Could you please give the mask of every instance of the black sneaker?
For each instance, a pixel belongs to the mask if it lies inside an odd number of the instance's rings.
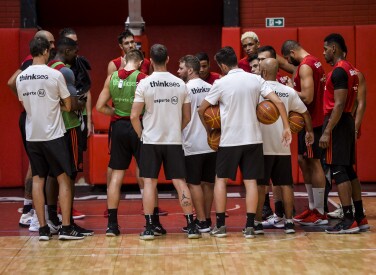
[[[359,233],[360,230],[356,221],[355,220],[345,219],[344,219],[333,227],[327,228],[325,231],[326,233],[331,234],[344,234]]]
[[[202,221],[196,220],[195,221],[196,226],[200,233],[204,233],[212,231],[211,230],[210,226],[208,226],[206,221]]]
[[[154,228],[153,227],[154,234],[155,236],[159,236],[166,235],[167,232],[159,222],[158,224],[154,225],[153,224]]]
[[[39,228],[39,241],[50,241],[48,240],[52,239],[52,235],[50,231],[50,229],[48,225],[46,225],[44,226]]]
[[[194,223],[189,224],[188,229],[188,233],[187,231],[188,237],[188,239],[196,239],[201,238],[201,234],[197,227],[196,223],[192,222]]]
[[[109,223],[107,227],[106,234],[106,236],[112,237],[119,236],[120,234],[119,225],[116,223]]]
[[[270,206],[265,206],[264,204],[262,211],[262,220],[266,220],[269,218],[267,217],[273,216],[273,213],[274,215],[272,208],[271,210]]]
[[[77,240],[84,239],[85,236],[82,234],[76,231],[73,225],[72,225],[67,228],[69,229],[64,229],[62,226],[59,231],[59,235],[58,239],[61,240]]]
[[[90,236],[94,235],[94,231],[93,230],[85,229],[81,227],[75,223],[72,224],[74,225],[72,225],[76,231],[80,233],[85,236]]]
[[[150,226],[147,226],[143,232],[141,232],[139,238],[142,240],[154,240],[155,237],[154,232],[152,226],[148,225]]]
[[[262,235],[264,234],[263,227],[262,223],[260,221],[257,225],[255,224],[253,228],[254,228],[254,234],[257,235]]]
[[[294,234],[295,232],[295,226],[293,222],[286,222],[284,228],[285,233],[288,234]]]

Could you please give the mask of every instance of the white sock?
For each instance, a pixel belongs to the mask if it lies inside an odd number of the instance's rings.
[[[25,198],[24,201],[24,205],[32,205],[32,200],[28,199]]]
[[[143,195],[144,189],[140,189],[140,192],[143,198]]]
[[[313,193],[312,186],[311,184],[305,184],[308,196],[309,205],[309,209],[312,210],[314,209],[314,197]]]
[[[324,198],[325,188],[312,188],[314,200],[314,208],[315,208],[321,213],[319,214],[324,214]]]

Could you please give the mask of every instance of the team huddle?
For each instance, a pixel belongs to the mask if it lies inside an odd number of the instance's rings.
[[[187,223],[183,230],[190,240],[200,238],[202,232],[209,232],[212,237],[226,237],[226,188],[228,179],[235,179],[239,168],[242,175],[246,192],[246,219],[242,234],[248,239],[264,233],[264,227],[271,226],[284,229],[286,234],[295,234],[295,223],[314,226],[328,224],[327,194],[333,181],[337,184],[343,212],[340,223],[325,230],[331,234],[353,233],[368,230],[369,226],[363,210],[360,183],[353,167],[355,159],[355,143],[365,109],[365,81],[361,73],[346,60],[347,48],[341,34],[330,34],[324,40],[324,59],[334,68],[329,74],[325,74],[319,59],[306,52],[298,42],[289,39],[283,43],[280,57],[272,46],[262,46],[255,32],[245,32],[240,39],[247,57],[238,61],[234,50],[230,47],[221,48],[214,57],[223,75],[209,72],[210,64],[207,54],[186,55],[180,58],[176,77],[167,70],[169,59],[165,45],[155,44],[150,48],[150,60],[146,59],[141,51],[136,49],[133,34],[127,30],[118,35],[118,43],[125,55],[109,62],[108,75],[96,104],[98,111],[111,117],[109,136],[110,158],[108,167],[107,210],[108,220],[106,235],[111,237],[120,235],[117,213],[120,200],[120,191],[124,175],[134,157],[137,164],[137,179],[142,193],[145,228],[140,234],[140,240],[150,240],[167,233],[159,219],[157,180],[162,164],[167,179],[172,180]],[[75,224],[72,217],[74,186],[74,180],[80,167],[79,141],[87,138],[81,132],[86,94],[78,89],[72,64],[77,64],[77,41],[68,37],[60,37],[56,57],[50,59],[51,41],[42,33],[31,40],[30,47],[33,63],[18,73],[15,90],[26,111],[25,122],[25,145],[30,161],[33,178],[32,197],[39,223],[39,240],[49,240],[52,233],[58,233],[61,240],[81,239],[94,233]],[[290,143],[292,138],[288,117],[291,112],[300,113],[304,120],[305,128],[298,133],[298,145],[299,163],[307,190],[309,206],[303,213],[295,215]],[[218,104],[220,112],[220,137],[218,149],[207,144],[215,130],[205,122],[205,110]],[[256,112],[257,105],[266,99],[274,104],[280,115],[275,123],[267,125],[259,122]],[[56,214],[56,207],[49,208],[47,220],[44,211],[45,200],[44,189],[45,179],[53,178],[56,186],[52,205],[56,205],[58,194],[62,217],[61,222]],[[272,182],[275,213],[271,210],[268,189]],[[217,221],[212,224],[211,211],[214,200]],[[281,76],[279,69],[292,74],[292,78]],[[46,201],[51,200],[51,194],[46,194]]]

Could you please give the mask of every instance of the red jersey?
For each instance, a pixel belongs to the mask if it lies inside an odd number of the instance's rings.
[[[346,113],[350,113],[353,109],[354,104],[356,99],[358,86],[359,84],[359,79],[357,75],[357,69],[349,62],[345,60],[341,60],[336,63],[332,71],[328,75],[325,87],[324,100],[324,115],[330,115],[333,109],[335,104],[334,95],[334,85],[332,81],[332,75],[334,70],[338,67],[342,68],[346,73],[348,77],[347,85],[348,91],[345,106],[343,112]]]
[[[246,72],[251,73],[251,68],[247,59],[249,58],[247,57],[242,58],[244,59],[239,60],[238,65],[238,67],[242,69]]]
[[[207,78],[203,80],[206,82],[212,85],[213,85],[214,81],[220,78],[221,76],[220,74],[213,72],[209,72],[209,74]]]
[[[284,85],[286,85],[287,81],[287,79],[282,75],[278,72],[277,73],[276,80],[280,83]]]
[[[299,73],[300,67],[305,64],[311,68],[313,72],[314,90],[314,94],[312,102],[306,106],[311,116],[312,120],[312,126],[315,127],[322,126],[324,118],[323,107],[324,84],[325,82],[325,73],[321,63],[317,58],[311,55],[307,55],[302,61],[298,67],[294,79],[294,89],[299,92],[301,91],[301,85]]]
[[[144,58],[144,60],[141,66],[140,71],[145,74],[149,74],[150,62],[148,59]],[[117,58],[112,60],[112,63],[113,61],[118,71],[122,63],[122,58],[121,56]]]

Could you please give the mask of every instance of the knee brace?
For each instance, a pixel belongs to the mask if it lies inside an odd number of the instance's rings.
[[[331,176],[332,180],[334,180],[337,185],[347,181],[350,181],[347,171],[346,166],[338,165],[332,165],[330,166],[331,172]]]

